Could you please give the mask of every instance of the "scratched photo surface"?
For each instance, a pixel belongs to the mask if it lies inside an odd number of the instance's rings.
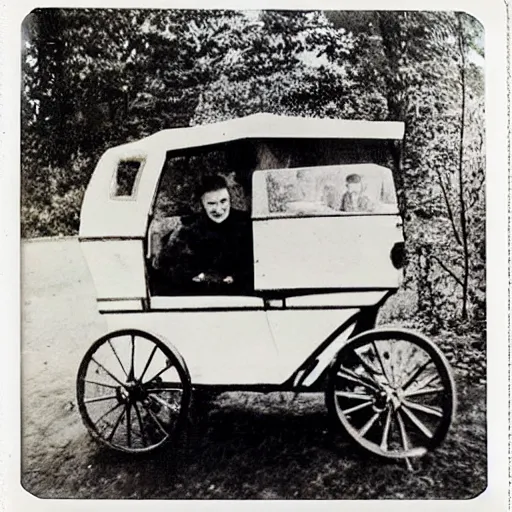
[[[44,9],[33,10],[22,23],[21,153],[22,313],[22,487],[39,498],[113,499],[472,499],[487,488],[486,373],[486,308],[484,30],[478,20],[463,12],[373,11],[86,9]]]

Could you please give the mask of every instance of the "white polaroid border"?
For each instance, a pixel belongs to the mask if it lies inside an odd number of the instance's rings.
[[[510,498],[508,491],[509,469],[508,465],[509,441],[508,389],[509,375],[507,362],[510,358],[508,343],[508,245],[509,207],[508,203],[509,179],[509,145],[510,91],[507,87],[508,66],[507,55],[512,49],[508,36],[510,8],[504,0],[385,0],[315,0],[203,1],[127,0],[60,0],[50,1],[20,0],[7,3],[0,2],[0,338],[0,373],[2,381],[0,390],[0,507],[8,511],[59,511],[106,510],[110,512],[132,510],[168,511],[171,506],[173,510],[236,510],[240,508],[279,510],[382,510],[407,511],[413,506],[415,510],[460,511],[507,511]],[[46,7],[116,7],[264,9],[396,10],[447,10],[464,11],[476,17],[485,27],[487,155],[487,252],[488,350],[488,487],[482,494],[471,500],[395,501],[267,501],[184,501],[44,500],[34,497],[22,488],[20,482],[20,231],[19,223],[20,148],[20,48],[22,20],[32,9]]]

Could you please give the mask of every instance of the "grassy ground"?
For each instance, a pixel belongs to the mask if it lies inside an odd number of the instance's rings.
[[[481,493],[486,488],[486,386],[460,375],[458,379],[459,408],[455,423],[446,440],[438,450],[415,463],[415,472],[409,472],[403,462],[388,462],[366,455],[355,449],[332,429],[325,409],[322,395],[298,396],[295,401],[290,394],[225,393],[216,399],[190,426],[177,451],[169,447],[155,454],[141,458],[116,455],[94,444],[82,424],[74,402],[74,380],[79,361],[92,340],[102,331],[103,325],[95,310],[92,285],[75,242],[27,243],[23,248],[22,435],[22,484],[28,491],[41,498],[244,499],[353,499],[424,498],[469,499]]]
[[[138,458],[113,454],[95,444],[80,426],[67,444],[48,448],[48,439],[43,445],[26,447],[26,463],[23,480],[24,487],[39,497],[52,498],[238,499],[419,499],[423,498],[466,499],[479,495],[486,487],[485,393],[483,388],[463,389],[456,422],[447,440],[437,451],[414,463],[414,472],[409,472],[403,462],[388,462],[362,453],[338,435],[331,427],[320,395],[301,397],[292,402],[292,395],[276,394],[264,395],[235,393],[221,395],[204,415],[191,426],[178,451],[169,446],[156,454]],[[77,422],[76,411],[69,411],[68,421]],[[49,431],[49,438],[55,437],[57,433]]]

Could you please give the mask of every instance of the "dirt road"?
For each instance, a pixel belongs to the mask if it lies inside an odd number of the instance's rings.
[[[22,483],[29,492],[44,498],[168,498],[176,499],[205,498],[298,498],[349,499],[424,497],[469,498],[482,491],[486,484],[485,390],[482,386],[463,388],[456,425],[441,449],[422,460],[419,473],[407,473],[403,464],[387,463],[363,456],[330,433],[322,396],[314,396],[293,401],[291,395],[275,394],[264,396],[234,393],[222,395],[212,406],[206,417],[191,429],[186,446],[178,454],[169,449],[141,459],[113,455],[95,444],[89,437],[81,421],[75,405],[75,377],[80,360],[88,347],[105,329],[102,318],[96,311],[92,283],[76,240],[24,242],[22,249],[22,441]]]

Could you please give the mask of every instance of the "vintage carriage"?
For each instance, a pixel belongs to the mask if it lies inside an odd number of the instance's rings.
[[[212,390],[324,392],[327,406],[338,428],[364,449],[387,458],[420,457],[444,440],[455,412],[455,390],[451,370],[439,349],[425,337],[403,329],[375,327],[379,309],[400,285],[404,257],[402,225],[393,180],[400,179],[398,165],[403,123],[297,118],[260,114],[215,124],[166,130],[141,140],[110,149],[101,157],[86,191],[81,214],[80,242],[97,291],[97,306],[108,322],[108,332],[92,344],[79,367],[77,383],[78,409],[93,438],[118,451],[134,453],[150,451],[173,439],[187,416],[195,391]],[[250,289],[242,294],[184,294],[163,285],[157,262],[160,250],[182,226],[184,217],[196,214],[190,200],[194,183],[205,169],[223,172],[230,182],[233,204],[249,212],[254,264]],[[365,197],[364,207],[343,209],[347,185],[355,175],[361,184],[359,194]]]

